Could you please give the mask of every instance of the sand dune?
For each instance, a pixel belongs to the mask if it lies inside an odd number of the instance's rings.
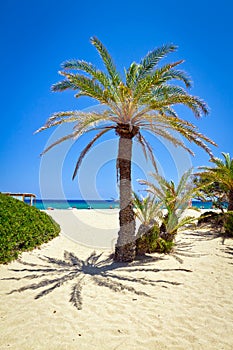
[[[28,350],[47,349],[51,350],[86,349],[160,349],[204,349],[229,350],[233,348],[233,310],[232,287],[233,241],[227,240],[222,244],[221,238],[215,238],[214,234],[198,230],[179,233],[177,237],[177,248],[174,255],[164,256],[154,254],[152,259],[137,261],[129,265],[113,264],[108,258],[111,252],[110,248],[118,230],[117,211],[107,212],[97,219],[95,211],[86,211],[78,227],[74,226],[73,210],[60,213],[53,211],[53,217],[58,216],[63,230],[62,234],[41,248],[22,255],[22,262],[17,261],[5,266],[0,266],[0,292],[1,296],[0,311],[0,349]],[[41,291],[52,286],[51,284],[40,288],[35,288],[40,281],[51,279],[59,283],[64,276],[67,276],[67,282],[38,299],[34,299]],[[85,245],[74,241],[78,236],[70,237],[70,233],[79,232],[78,239],[82,241],[82,235],[102,233],[102,238]],[[78,287],[78,299],[80,310],[76,309],[70,301],[71,290],[76,283]],[[96,254],[90,258],[96,242],[104,247],[96,250]],[[8,293],[31,284],[31,288],[20,292]],[[108,221],[110,237],[106,244],[105,238],[107,233],[105,225]],[[80,215],[82,211],[77,211],[74,215]],[[97,261],[97,253],[102,254]],[[64,251],[67,251],[64,264]]]

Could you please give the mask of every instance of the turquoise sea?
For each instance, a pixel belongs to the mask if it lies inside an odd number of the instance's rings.
[[[47,200],[37,199],[35,205],[38,209],[47,209],[51,208],[56,209],[68,209],[72,208],[83,209],[106,209],[119,208],[119,203],[118,201],[110,200],[91,200],[87,201],[81,200]],[[25,202],[29,203],[28,201]]]
[[[57,209],[68,209],[72,208],[83,209],[102,209],[119,208],[119,201],[109,200],[90,200],[86,201],[82,200],[49,200],[37,199],[36,202],[35,206],[39,209],[46,209],[50,208]],[[213,206],[211,201],[206,202],[196,201],[193,200],[191,205],[202,209],[209,209]]]

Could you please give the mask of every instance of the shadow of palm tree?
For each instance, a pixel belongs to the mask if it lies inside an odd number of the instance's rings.
[[[213,235],[211,235],[211,239],[208,235],[206,236],[202,236],[200,232],[195,233],[191,232],[187,233],[189,234],[183,234],[182,239],[178,239],[176,238],[174,247],[173,248],[169,255],[170,255],[174,258],[180,263],[182,264],[183,262],[183,257],[185,257],[198,258],[202,256],[209,255],[198,252],[195,252],[195,246],[194,242],[199,241],[197,240],[210,240],[214,239]],[[200,234],[200,239],[195,238],[199,236]],[[190,237],[193,241],[193,244],[190,239]],[[187,238],[187,243],[186,241]]]
[[[190,231],[187,235],[187,237],[191,238],[189,237],[195,238],[196,241],[211,240],[221,237],[221,232],[217,230],[216,229],[216,228],[210,225],[203,224],[200,228],[200,230],[199,231],[196,227],[195,231]],[[201,228],[203,229],[203,228],[207,230],[205,231],[201,230]]]
[[[36,300],[48,294],[65,283],[71,280],[76,280],[71,289],[70,301],[78,310],[82,309],[82,295],[83,281],[88,275],[94,283],[99,286],[108,288],[115,292],[128,292],[143,296],[150,297],[146,292],[136,289],[140,285],[149,285],[154,286],[160,282],[165,289],[169,285],[179,285],[180,283],[172,281],[167,281],[162,279],[152,280],[145,277],[140,278],[132,276],[132,272],[138,271],[145,272],[176,271],[192,272],[191,270],[183,269],[159,269],[151,267],[151,263],[163,258],[146,257],[130,264],[113,262],[111,256],[105,259],[101,259],[102,255],[94,252],[85,260],[80,259],[73,253],[65,251],[63,260],[44,256],[38,258],[45,264],[35,264],[26,262],[19,260],[19,263],[26,267],[19,269],[9,269],[10,271],[19,272],[23,272],[30,273],[20,277],[3,278],[2,280],[31,280],[42,279],[41,281],[24,286],[18,289],[12,290],[8,294],[25,291],[30,289],[35,290],[43,288],[35,297]],[[129,273],[123,276],[116,272],[123,271]],[[126,285],[129,281],[132,285]]]
[[[222,257],[229,259],[233,259],[233,247],[224,247],[226,248],[222,248],[221,251],[226,254],[226,255]],[[231,261],[229,264],[233,264]]]
[[[225,252],[229,255],[231,256],[227,256],[232,259],[233,259],[233,247],[226,247]]]

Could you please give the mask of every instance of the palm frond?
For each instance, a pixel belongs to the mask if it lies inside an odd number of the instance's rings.
[[[76,164],[74,172],[72,178],[73,180],[76,177],[77,173],[83,159],[87,153],[96,141],[107,132],[111,129],[105,129],[100,132],[93,138],[91,142],[88,143],[88,144],[83,150],[80,155]]]
[[[212,159],[213,155],[212,151],[210,148],[204,141],[206,141],[215,146],[217,146],[215,142],[208,138],[204,135],[195,131],[191,130],[190,130],[187,128],[174,128],[174,130],[176,130],[189,141],[194,143],[198,146],[205,150],[210,156]]]
[[[100,55],[107,70],[110,77],[111,77],[113,85],[115,86],[119,85],[119,84],[121,80],[118,72],[117,71],[112,59],[110,55],[105,47],[100,40],[96,37],[92,37],[90,40],[92,44],[93,45],[94,45]]]
[[[133,192],[134,200],[134,204],[137,210],[138,208],[141,212],[143,209],[143,202],[137,194],[136,192]]]
[[[157,111],[157,113],[153,110],[151,110],[148,106],[143,109],[135,113],[134,118],[133,116],[132,121],[134,124],[143,125],[145,119],[147,123],[150,123],[150,125],[159,126],[166,128],[170,125],[176,124],[178,125],[182,125],[191,127],[194,130],[198,128],[195,125],[188,121],[180,118],[177,114],[173,115],[173,111],[170,111],[170,107],[164,107],[163,106],[162,111]],[[168,113],[166,113],[166,112],[168,108]]]
[[[164,187],[167,187],[162,184],[159,183],[160,185],[160,187],[156,186],[157,185],[153,183],[146,180],[139,180],[139,183],[143,185],[147,186],[147,187],[146,191],[150,193],[158,199],[162,201],[163,201],[164,197]],[[152,173],[151,175],[152,175],[158,183],[159,180],[159,179],[154,176],[156,175],[160,176],[160,175]]]
[[[161,202],[155,200],[155,197],[149,196],[141,200],[137,194],[133,193],[134,196],[133,201],[136,211],[135,209],[135,214],[136,216],[142,224],[147,226],[151,224],[151,223],[155,224],[159,218],[160,220],[162,216],[161,207]]]
[[[226,190],[233,190],[233,158],[230,158],[230,155],[226,153],[222,153],[223,157],[224,157],[224,161],[218,158],[214,157],[212,157],[210,161],[215,164],[215,167],[210,167],[204,166],[198,168],[205,171],[196,174],[198,175],[202,178],[211,181],[212,183],[217,181],[218,182],[225,187]]]
[[[139,65],[137,63],[133,62],[130,66],[126,72],[126,86],[130,88],[132,88],[134,86],[136,79],[139,67]]]
[[[162,58],[163,58],[169,53],[175,51],[177,47],[175,45],[169,44],[171,45],[164,45],[150,52],[148,52],[146,56],[141,60],[140,65],[138,72],[137,81],[144,78],[147,75],[151,73],[154,68],[159,62]]]
[[[75,122],[74,129],[77,133],[76,138],[82,135],[83,132],[88,130],[88,128],[105,121],[116,122],[116,118],[112,116],[110,110],[106,110],[101,113],[93,112],[71,111],[65,111],[53,113],[47,121],[44,126],[35,131],[35,133],[41,132],[43,130],[65,123],[70,123]]]
[[[193,138],[199,138],[215,146],[217,146],[217,144],[212,140],[205,135],[199,132],[193,128],[192,124],[184,124],[184,122],[170,118],[168,119],[167,120],[167,124],[169,124],[170,129],[178,131],[181,135],[185,136],[189,141],[193,141]]]
[[[142,134],[140,134],[140,141],[138,141],[142,144],[143,143],[148,151],[149,156],[153,166],[157,173],[158,170],[157,165],[153,152],[152,148],[148,141],[144,138]]]
[[[213,157],[212,151],[211,150],[207,145],[205,142],[209,143],[212,145],[217,146],[216,143],[209,138],[203,134],[199,133],[196,129],[192,124],[182,120],[178,118],[179,119],[172,117],[167,117],[166,120],[163,116],[162,118],[157,117],[160,123],[161,124],[156,125],[156,121],[155,123],[151,122],[151,130],[156,133],[157,132],[157,128],[160,129],[162,128],[177,131],[180,135],[184,136],[187,140],[194,143],[202,148],[212,157]],[[146,129],[148,126],[145,124],[141,123],[140,125]],[[144,118],[148,120],[153,119],[148,115],[149,116]],[[183,144],[178,142],[179,145],[185,148]],[[189,153],[193,154],[193,153],[190,149]],[[154,119],[156,120],[156,116]],[[168,138],[169,140],[169,135]]]
[[[143,138],[140,132],[136,135],[136,138],[141,146],[142,148],[143,153],[146,160],[147,160],[147,155],[145,143],[143,142]]]
[[[153,92],[154,96],[156,96],[156,98],[161,99],[165,98],[169,96],[178,95],[187,95],[186,91],[182,87],[175,85],[169,85],[164,83],[163,85],[158,87],[154,88],[152,92]]]
[[[233,158],[232,160],[229,153],[226,153],[222,152],[222,154],[224,158],[226,167],[231,170],[233,170],[232,167],[233,169]]]
[[[161,76],[169,71],[175,67],[185,62],[183,61],[185,60],[181,60],[171,63],[169,63],[164,65],[160,68],[157,68],[154,73],[153,71],[152,77],[157,76],[155,75],[160,76]]]
[[[170,69],[169,71],[165,72],[162,74],[162,78],[166,81],[176,79],[174,80],[179,80],[183,82],[187,88],[191,87],[191,79],[187,74],[185,71],[180,70]]]
[[[197,97],[195,96],[190,95],[186,94],[178,94],[168,95],[164,100],[158,99],[157,100],[156,91],[155,92],[155,93],[152,91],[150,106],[152,110],[158,110],[171,105],[176,105],[180,104],[184,105],[190,109],[197,118],[199,118],[204,114],[208,114],[208,108],[205,102]]]
[[[193,169],[191,168],[184,172],[184,173],[181,178],[177,187],[177,194],[182,196],[187,190],[187,185],[193,171]]]
[[[195,217],[187,216],[183,218],[182,217],[179,221],[178,219],[178,223],[175,223],[175,220],[172,220],[168,221],[167,228],[166,226],[167,231],[169,234],[173,234],[177,232],[177,230],[185,226],[186,225],[194,222],[198,220]]]
[[[44,149],[42,153],[40,154],[41,156],[48,152],[51,149],[57,145],[61,143],[70,139],[74,139],[75,135],[76,137],[77,132],[74,132],[69,134],[64,136],[65,137],[60,138]]]
[[[60,92],[64,91],[68,89],[76,90],[77,89],[76,85],[71,82],[67,79],[68,80],[61,81],[56,83],[51,86],[51,90],[54,92]]]
[[[163,100],[169,96],[172,96],[176,94],[189,96],[185,90],[179,86],[175,85],[168,84],[167,81],[172,79],[180,80],[185,83],[186,87],[190,87],[191,81],[189,77],[184,72],[180,71],[172,71],[170,75],[168,72],[162,74],[162,70],[160,71],[156,70],[153,76],[147,76],[142,80],[138,84],[134,92],[134,98],[142,104],[149,104],[151,100],[155,99],[155,101]],[[174,73],[177,72],[177,74]]]
[[[189,154],[194,155],[193,151],[188,147],[185,145],[183,141],[179,139],[175,136],[170,134],[169,131],[164,128],[160,127],[156,127],[146,124],[141,124],[141,128],[143,129],[151,132],[155,135],[161,137],[166,140],[168,141],[176,147],[178,146],[181,147],[186,150]]]
[[[56,112],[51,115],[44,125],[34,132],[37,133],[38,133],[42,131],[51,127],[59,125],[65,123],[76,122],[81,114],[83,114],[83,112],[75,111],[64,111],[60,112]]]
[[[175,79],[175,75],[174,78],[164,75],[169,72],[169,70],[179,64],[183,62],[184,61],[178,61],[170,64],[167,64],[161,68],[159,70],[158,68],[152,73],[148,75],[146,75],[141,79],[138,81],[134,75],[134,81],[131,85],[133,88],[133,95],[135,100],[142,99],[144,95],[145,96],[149,95],[151,99],[151,90],[156,87],[162,86],[164,84],[170,79]],[[187,75],[183,72],[185,84],[189,86],[190,84],[190,80]],[[178,78],[177,76],[177,80],[181,80],[180,74]],[[138,65],[137,67],[137,71],[138,71],[139,67]]]
[[[74,60],[69,60],[62,63],[62,68],[65,69],[72,69],[81,71],[85,72],[95,79],[99,81],[98,82],[102,84],[105,89],[107,89],[111,88],[111,82],[108,76],[103,72],[99,70],[91,63],[87,62],[83,60],[78,60],[72,59]]]
[[[231,158],[229,153],[226,153],[222,152],[223,158],[224,156],[224,161],[216,157],[215,157],[209,160],[212,162],[219,168],[226,170],[227,169],[232,170],[233,166],[233,158]]]
[[[102,130],[101,132],[106,131],[106,132],[115,128],[113,125],[106,125],[102,127],[96,127],[96,123],[99,123],[109,119],[107,110],[103,114],[99,113],[91,112],[89,113],[77,111],[68,111],[66,112],[58,112],[53,114],[49,119],[45,125],[35,132],[39,132],[50,127],[65,123],[66,122],[72,122],[77,121],[78,117],[80,117],[80,119],[74,127],[74,131],[71,133],[60,138],[47,147],[41,154],[42,156],[55,146],[67,140],[72,139],[74,140],[78,138],[83,134],[91,131]],[[63,118],[69,116],[65,119]]]
[[[170,117],[178,118],[178,114],[177,113],[171,106],[168,106],[163,108],[164,114]]]
[[[108,99],[106,99],[103,88],[100,85],[100,84],[85,76],[83,75],[77,74],[69,77],[69,80],[76,86],[77,90],[79,90],[86,96],[93,98],[104,104],[108,102]]]

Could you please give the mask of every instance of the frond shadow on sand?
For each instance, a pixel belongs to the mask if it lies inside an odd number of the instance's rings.
[[[216,239],[220,237],[221,237],[221,231],[214,226],[210,225],[202,224],[204,225],[200,225],[194,230],[190,230],[187,235],[187,238],[195,238],[195,241],[208,241]]]
[[[165,288],[171,285],[179,285],[182,283],[161,279],[153,280],[144,276],[148,272],[156,273],[166,271],[175,271],[192,272],[191,270],[185,269],[162,269],[154,268],[153,262],[164,258],[145,257],[129,264],[125,263],[117,263],[113,262],[112,257],[103,258],[101,254],[94,252],[85,260],[80,259],[73,253],[65,251],[63,260],[46,256],[38,257],[42,263],[36,264],[17,260],[23,267],[20,269],[9,269],[10,271],[27,273],[24,276],[4,278],[1,280],[33,280],[34,282],[17,289],[12,290],[8,294],[30,290],[41,290],[36,294],[35,299],[38,299],[50,293],[63,285],[68,281],[75,280],[71,288],[70,301],[78,310],[82,310],[83,300],[83,291],[84,281],[86,277],[90,278],[94,284],[101,287],[105,287],[115,292],[131,293],[147,297],[152,298],[149,294],[137,288],[149,285],[154,286],[158,284]],[[137,277],[133,276],[133,272],[144,272],[143,277]],[[124,270],[124,275],[118,273]]]
[[[220,250],[225,254],[224,257],[225,258],[230,259],[230,261],[233,259],[233,247],[226,246]],[[230,263],[228,264],[233,264],[232,262],[228,262]]]

